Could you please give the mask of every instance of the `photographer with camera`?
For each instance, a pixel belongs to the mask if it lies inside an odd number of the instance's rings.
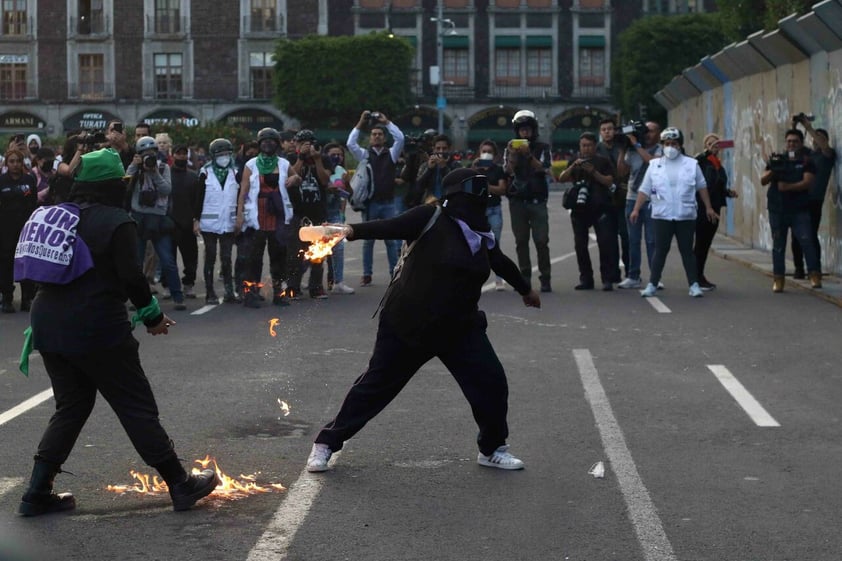
[[[432,151],[426,162],[421,164],[415,186],[414,206],[425,204],[442,199],[443,192],[443,179],[449,172],[462,167],[453,157],[451,140],[446,134],[434,136]]]
[[[26,152],[13,147],[5,153],[6,172],[0,173],[0,295],[2,295],[2,313],[14,313],[13,297],[15,288],[14,275],[14,263],[15,253],[21,230],[38,204],[36,182],[35,177],[26,171],[24,163]],[[21,281],[21,311],[29,311],[30,304],[35,294],[35,285],[30,281]]]
[[[324,288],[324,262],[315,263],[304,260],[303,255],[310,246],[310,242],[302,242],[298,236],[298,230],[305,220],[315,225],[323,224],[327,219],[327,190],[330,180],[330,164],[326,157],[322,155],[314,133],[307,129],[301,129],[295,136],[297,158],[290,171],[302,179],[298,187],[289,187],[288,190],[293,209],[293,217],[290,230],[287,238],[286,263],[288,291],[294,296],[300,293],[301,280],[305,269],[309,264],[310,271],[308,290],[310,297],[316,299],[326,299],[328,296]]]
[[[773,153],[770,157],[765,171],[761,176],[761,186],[769,185],[767,192],[767,206],[773,243],[772,255],[773,263],[773,293],[783,292],[785,281],[785,257],[787,233],[791,228],[793,237],[798,239],[806,260],[809,277],[813,288],[821,288],[821,271],[819,265],[817,250],[812,238],[809,207],[809,191],[815,180],[816,168],[803,146],[803,134],[800,130],[792,128],[785,133],[786,153]]]
[[[618,251],[627,277],[629,269],[629,246],[628,229],[625,214],[626,201],[628,190],[628,184],[627,177],[621,177],[616,173],[618,160],[620,156],[621,147],[626,139],[621,133],[618,137],[619,130],[614,119],[602,119],[599,125],[599,133],[600,139],[596,148],[596,153],[608,159],[614,168],[614,190],[612,194],[612,205],[615,211],[614,215],[618,234],[619,247]],[[616,277],[621,278],[618,264]]]
[[[630,224],[635,224],[640,220],[641,210],[646,202],[650,200],[655,239],[655,249],[651,261],[651,274],[649,283],[641,293],[642,297],[651,297],[656,294],[668,252],[675,237],[688,283],[690,297],[703,297],[703,292],[698,282],[698,274],[693,246],[697,215],[697,195],[704,205],[706,218],[712,222],[720,219],[712,207],[705,178],[697,161],[683,153],[684,134],[676,127],[668,127],[660,135],[664,156],[651,160],[640,186],[635,204],[629,217]]]
[[[175,223],[169,214],[171,206],[170,199],[172,188],[170,166],[158,161],[158,145],[153,137],[142,137],[136,143],[134,156],[126,174],[132,177],[129,186],[129,206],[131,215],[137,223],[138,235],[138,251],[139,265],[143,268],[143,261],[147,241],[151,243],[160,262],[162,273],[173,300],[175,310],[186,310],[181,282],[179,277],[172,235],[175,228]]]
[[[529,246],[530,233],[534,242],[537,256],[541,292],[551,292],[551,265],[549,251],[549,226],[547,205],[549,172],[552,162],[549,145],[538,140],[539,132],[539,124],[533,112],[528,110],[522,110],[515,113],[512,122],[515,138],[509,141],[504,151],[503,160],[504,169],[509,178],[509,206],[512,231],[515,237],[518,266],[525,280],[531,282],[532,269]]]
[[[397,166],[404,144],[404,133],[382,113],[366,110],[361,113],[359,121],[349,134],[346,144],[348,149],[361,164],[365,165],[365,161],[371,166],[372,174],[371,180],[373,194],[366,204],[362,214],[365,221],[391,218],[397,215],[397,208],[395,200],[395,190],[397,174]],[[374,239],[364,240],[363,249],[363,274],[360,286],[370,286],[372,282]],[[397,262],[401,240],[384,240],[387,250],[390,277]],[[358,142],[360,132],[365,128],[370,128],[369,145],[368,149],[361,148]],[[394,138],[391,147],[386,147],[386,135],[387,131]]]
[[[600,274],[604,291],[613,291],[613,284],[620,281],[617,268],[618,258],[617,232],[611,188],[614,184],[614,167],[608,159],[596,153],[597,137],[593,132],[583,132],[579,139],[579,157],[561,173],[558,179],[562,183],[571,182],[575,185],[565,195],[565,207],[571,210],[570,214],[579,271],[579,284],[575,286],[575,290],[592,290],[594,286],[594,273],[588,249],[589,242],[588,229],[593,228],[597,238],[600,260]]]
[[[478,150],[478,157],[471,163],[471,168],[487,177],[489,195],[486,210],[486,216],[497,244],[500,245],[503,225],[502,204],[501,197],[505,196],[508,190],[508,179],[501,166],[498,162],[498,149],[496,143],[490,139],[485,139],[480,144]],[[495,291],[505,291],[505,280],[497,274],[495,282]]]
[[[406,135],[403,153],[403,165],[400,169],[396,181],[399,190],[404,192],[403,200],[397,199],[398,213],[420,204],[423,192],[417,187],[417,181],[423,166],[427,163],[430,155],[433,151],[432,143],[437,134],[434,129],[427,129],[423,133],[413,136]]]
[[[792,118],[792,128],[797,128],[798,123],[802,125],[807,133],[812,137],[813,143],[809,156],[816,166],[816,175],[815,180],[809,190],[809,201],[808,208],[810,216],[812,239],[817,252],[818,268],[821,272],[821,246],[818,236],[822,215],[822,210],[830,177],[835,165],[836,157],[835,151],[829,144],[829,132],[822,128],[813,128],[812,123],[816,117],[799,113]],[[797,238],[793,237],[791,245],[795,270],[794,278],[799,279],[805,278],[803,251]]]
[[[111,120],[108,123],[104,132],[100,131],[94,131],[95,135],[93,150],[109,147],[118,152],[124,168],[128,168],[133,160],[135,154],[135,150],[128,142],[123,122],[118,120]]]
[[[648,266],[651,272],[655,246],[655,234],[652,220],[650,200],[646,199],[640,208],[638,220],[633,223],[629,218],[636,203],[638,190],[650,161],[663,155],[662,145],[658,143],[661,130],[660,124],[651,121],[643,123],[633,121],[619,129],[622,135],[616,138],[621,141],[621,148],[617,163],[617,172],[619,177],[628,177],[625,213],[629,240],[629,265],[626,277],[617,288],[629,289],[642,287],[641,274],[642,260],[641,241],[645,241]],[[663,288],[662,284],[657,288]]]

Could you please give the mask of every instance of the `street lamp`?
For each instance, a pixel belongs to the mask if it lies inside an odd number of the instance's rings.
[[[439,0],[437,17],[431,17],[430,21],[436,22],[437,26],[437,65],[435,71],[430,73],[431,81],[431,85],[437,84],[437,98],[436,103],[438,114],[438,134],[443,134],[444,130],[444,111],[446,107],[446,100],[444,95],[443,64],[443,36],[448,36],[457,35],[456,24],[453,20],[443,18],[443,2]]]

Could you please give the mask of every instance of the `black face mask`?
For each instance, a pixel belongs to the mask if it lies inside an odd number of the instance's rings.
[[[262,140],[259,146],[260,152],[266,155],[276,155],[279,146],[278,143],[273,140]]]
[[[443,212],[449,216],[462,220],[473,230],[478,231],[490,231],[490,226],[486,216],[487,196],[481,197],[462,192],[456,192],[446,196],[443,206]]]
[[[187,168],[187,160],[174,160],[173,163],[174,168],[180,169],[183,170]]]

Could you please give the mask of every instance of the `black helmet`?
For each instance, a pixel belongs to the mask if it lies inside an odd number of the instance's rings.
[[[224,138],[217,138],[212,141],[209,146],[209,154],[213,157],[221,153],[233,153],[234,149],[232,143],[228,140]]]
[[[470,168],[458,168],[446,174],[442,181],[442,186],[445,192],[445,197],[458,193],[463,192],[481,199],[484,204],[487,197],[487,177]]]
[[[538,122],[533,112],[528,110],[522,110],[515,113],[515,114],[512,120],[514,133],[517,136],[519,129],[523,126],[528,126],[532,128],[532,133],[529,139],[534,140],[538,135]]]
[[[275,128],[267,127],[260,130],[257,135],[258,144],[264,140],[273,140],[279,144],[281,140],[280,134]]]
[[[303,129],[295,134],[294,140],[297,142],[314,142],[316,139],[316,137],[312,130],[307,129]]]

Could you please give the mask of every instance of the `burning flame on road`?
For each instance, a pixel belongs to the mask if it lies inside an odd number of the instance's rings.
[[[264,285],[263,283],[246,281],[243,281],[243,291],[245,295],[252,292],[259,293]]]
[[[240,474],[239,479],[235,479],[222,472],[215,459],[207,456],[203,459],[194,461],[202,467],[193,467],[192,473],[197,474],[211,465],[221,482],[208,497],[230,500],[237,500],[250,495],[286,490],[283,485],[274,483],[263,486],[256,484],[257,474],[246,475]],[[168,493],[167,484],[157,475],[152,476],[131,470],[130,475],[137,481],[132,485],[107,485],[106,490],[120,494],[131,493],[152,496]]]
[[[288,416],[290,413],[290,408],[288,404],[284,401],[283,401],[279,398],[277,399],[278,403],[281,409],[284,414],[284,416]]]
[[[280,320],[277,318],[272,318],[269,322],[269,333],[272,337],[276,337],[278,335],[277,334],[274,328],[278,325]]]

